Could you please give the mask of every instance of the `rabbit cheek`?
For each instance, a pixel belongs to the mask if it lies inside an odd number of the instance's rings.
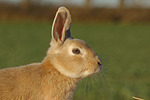
[[[93,68],[86,68],[86,69],[83,73],[83,78],[89,76],[93,74],[94,70],[91,69]]]
[[[76,78],[80,78],[81,76],[84,64],[82,58],[78,57],[71,57],[69,61],[70,63],[68,65],[70,69],[70,71],[73,75],[74,73],[74,75]]]
[[[81,70],[82,63],[82,59],[80,58],[73,57],[64,55],[59,55],[56,59],[55,57],[55,62],[57,62],[57,65],[54,65],[59,72],[64,75],[72,78],[80,78],[81,76],[81,72],[82,68]]]
[[[100,67],[96,64],[93,62],[94,63],[91,62],[89,63],[88,63],[86,68],[83,73],[83,77],[85,77],[93,75],[99,72],[100,71]]]

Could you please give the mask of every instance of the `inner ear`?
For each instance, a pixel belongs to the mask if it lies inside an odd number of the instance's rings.
[[[59,12],[55,21],[54,29],[52,30],[54,30],[53,33],[54,31],[53,35],[56,41],[58,41],[58,39],[62,41],[63,33],[64,27],[67,17],[67,13],[65,12]]]

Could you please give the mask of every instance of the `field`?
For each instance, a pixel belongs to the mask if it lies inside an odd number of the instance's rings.
[[[79,38],[85,40],[98,54],[102,58],[103,62],[103,71],[96,75],[82,80],[79,84],[75,93],[73,100],[133,100],[132,96],[140,97],[146,100],[150,99],[150,69],[149,71],[150,65],[150,24],[118,24],[88,23],[81,23],[77,22],[72,24],[71,31],[73,37]],[[28,64],[34,62],[38,62],[42,60],[46,54],[49,44],[51,38],[50,31],[52,23],[44,22],[35,22],[31,21],[15,22],[11,21],[9,22],[0,22],[0,68],[11,67]]]

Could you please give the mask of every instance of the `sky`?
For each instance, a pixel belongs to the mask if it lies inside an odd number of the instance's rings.
[[[119,5],[119,1],[121,0],[92,0],[92,6],[101,7],[117,7]],[[150,0],[129,0],[125,0],[125,4],[129,5],[129,6],[133,4],[134,2],[135,1],[141,2],[141,4],[145,7],[150,7]],[[84,1],[86,0],[66,0],[68,4],[72,5],[76,5],[80,6],[84,5]],[[63,0],[42,0],[42,4],[46,4],[51,3],[58,5],[62,5],[63,4]],[[18,3],[22,1],[23,0],[0,0],[0,1],[12,3]]]

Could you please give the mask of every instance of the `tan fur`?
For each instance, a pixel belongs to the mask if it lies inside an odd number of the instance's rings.
[[[79,80],[80,79],[72,79],[68,77],[62,75],[54,68],[52,66],[46,59],[42,62],[44,63],[37,63],[25,66],[13,68],[4,69],[0,71],[0,100],[51,100],[70,100],[76,87]]]
[[[88,46],[84,41],[77,39],[72,39],[70,36],[70,32],[68,31],[70,27],[71,21],[71,16],[69,12],[66,8],[62,7],[60,7],[57,12],[53,23],[52,30],[52,35],[51,46],[48,51],[47,55],[41,63],[35,63],[24,66],[16,67],[12,68],[8,68],[0,70],[0,100],[71,100],[78,83],[82,78],[92,75],[100,71],[102,64],[99,58],[96,54],[93,49]],[[75,48],[77,48],[80,50],[80,54],[75,54],[71,51]]]

